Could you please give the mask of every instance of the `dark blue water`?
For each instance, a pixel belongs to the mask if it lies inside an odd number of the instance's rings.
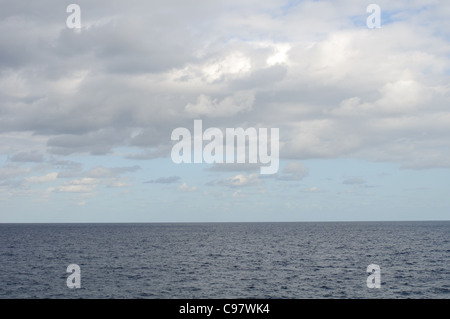
[[[324,223],[221,223],[177,224],[0,224],[0,298],[383,298],[450,298],[450,221],[442,222],[374,222]],[[81,269],[81,289],[69,289],[66,284],[68,264],[78,264]],[[381,268],[381,288],[368,289],[366,282],[368,264],[378,264]]]

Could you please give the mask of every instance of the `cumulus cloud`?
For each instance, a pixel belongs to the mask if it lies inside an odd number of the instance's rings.
[[[131,185],[128,178],[125,176],[127,173],[134,172],[142,168],[138,165],[118,167],[110,167],[96,166],[84,171],[82,165],[78,163],[70,161],[61,161],[57,160],[51,162],[54,168],[58,168],[60,170],[57,174],[56,172],[50,173],[44,176],[35,176],[24,179],[27,183],[43,183],[53,181],[60,185],[48,188],[46,196],[52,193],[66,193],[95,194],[95,191],[101,187],[116,188],[127,187]]]
[[[397,162],[408,168],[450,167],[450,114],[449,57],[450,49],[448,21],[450,4],[445,2],[413,1],[379,1],[385,19],[380,30],[370,30],[365,25],[366,5],[347,0],[330,1],[303,1],[286,5],[277,1],[233,1],[223,3],[202,1],[201,10],[181,0],[157,5],[147,1],[136,1],[132,6],[117,2],[112,6],[104,1],[82,3],[83,20],[81,32],[77,33],[65,26],[65,5],[47,1],[25,6],[15,3],[2,3],[0,27],[0,152],[15,163],[41,162],[50,155],[66,157],[75,154],[101,155],[110,154],[123,147],[137,148],[137,152],[123,155],[128,159],[149,159],[170,155],[170,132],[177,127],[191,127],[193,118],[207,118],[209,127],[280,127],[280,157],[297,162],[304,159],[350,157],[373,161]],[[25,134],[28,138],[19,150],[12,134]],[[284,179],[300,179],[302,173],[285,173]],[[34,154],[24,149],[40,150]]]

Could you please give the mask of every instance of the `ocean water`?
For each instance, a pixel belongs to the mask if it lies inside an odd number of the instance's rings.
[[[381,298],[450,299],[450,221],[437,222],[360,222],[298,223],[204,223],[182,224],[0,224],[0,298],[221,298],[339,298]],[[78,264],[81,270],[81,289],[69,289],[65,282],[70,274],[66,272],[68,264]],[[367,267],[370,263],[380,265],[381,288],[367,288]]]

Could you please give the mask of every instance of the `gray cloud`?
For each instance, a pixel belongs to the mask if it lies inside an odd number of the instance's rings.
[[[363,179],[359,177],[352,177],[347,179],[346,179],[341,183],[348,185],[361,185],[366,183],[367,182]]]
[[[217,180],[212,181],[207,183],[207,185],[212,186],[225,186],[233,188],[247,187],[259,185],[262,183],[262,179],[259,178],[259,174],[255,173],[246,175],[242,174],[239,174],[228,178]]]
[[[273,85],[277,82],[279,82],[285,78],[288,69],[286,65],[276,65],[263,69],[257,70],[253,72],[249,75],[245,77],[235,80],[229,86],[238,90],[246,89],[265,88],[269,86]]]
[[[151,183],[164,184],[168,184],[173,183],[181,179],[181,177],[177,176],[172,176],[168,177],[162,177],[152,180],[147,181],[144,183]]]
[[[284,168],[282,172],[283,174],[277,176],[277,179],[285,181],[297,181],[301,180],[308,175],[308,171],[306,167],[303,163],[299,162],[289,162]]]
[[[25,152],[21,152],[14,154],[8,158],[10,161],[15,162],[42,162],[45,160],[44,159],[43,155],[39,153],[33,152],[23,151]]]
[[[48,149],[50,153],[62,155],[68,155],[74,153],[89,153],[93,155],[103,155],[112,152],[114,146],[121,145],[126,136],[123,132],[119,132],[109,128],[85,134],[60,135],[53,137],[48,140]]]
[[[119,167],[107,168],[100,166],[95,167],[86,172],[85,176],[95,178],[107,178],[116,177],[123,174],[130,172],[134,172],[140,169],[141,169],[141,167],[137,165],[132,166],[124,167]]]
[[[243,163],[216,163],[207,169],[208,171],[217,172],[255,172],[260,170],[260,168],[261,164]]]
[[[126,4],[119,1],[79,1],[82,11],[82,30],[78,33],[66,28],[66,4],[56,1],[44,1],[34,4],[0,2],[0,138],[8,140],[10,132],[27,132],[47,141],[46,153],[65,156],[80,154],[105,155],[122,146],[136,147],[139,151],[124,157],[135,159],[149,159],[170,154],[170,133],[175,127],[191,127],[193,117],[208,117],[208,125],[216,127],[279,127],[281,143],[280,156],[286,160],[350,157],[373,161],[399,162],[406,168],[450,167],[450,123],[449,52],[448,3],[432,4],[425,1],[380,3],[386,16],[402,11],[403,17],[397,22],[383,24],[383,33],[364,27],[366,14],[364,5],[345,0],[324,3],[309,1],[292,4],[287,11],[277,1],[257,2],[228,1],[224,4],[204,1],[195,6],[179,0],[164,4],[148,1],[131,1]],[[16,162],[31,156],[14,149],[12,144],[2,147]],[[303,174],[285,173],[278,177],[284,180],[300,180]],[[251,92],[244,99],[237,92]]]
[[[0,167],[0,180],[10,180],[27,173],[30,171],[30,168],[25,168],[11,163],[4,166]]]
[[[83,170],[83,166],[78,163],[62,161],[57,161],[53,163],[54,167],[60,169],[58,174],[58,178],[78,178],[82,177],[84,178],[107,179],[113,179],[121,176],[127,173],[134,172],[141,169],[141,167],[137,165],[132,166],[116,167],[111,167],[109,168],[101,166],[97,166],[89,169],[90,170]]]

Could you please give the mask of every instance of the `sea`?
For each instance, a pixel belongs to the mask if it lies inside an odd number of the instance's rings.
[[[99,299],[180,299],[227,299],[231,298],[288,299],[450,299],[450,221],[423,221],[417,222],[317,222],[257,223],[202,223],[38,224],[0,224],[0,299]],[[75,273],[78,277],[69,283],[79,282],[79,288],[69,288],[68,278]],[[68,265],[79,265],[79,273],[68,272]],[[368,265],[378,265],[379,271],[368,272]],[[377,279],[379,283],[378,288],[373,285]]]

